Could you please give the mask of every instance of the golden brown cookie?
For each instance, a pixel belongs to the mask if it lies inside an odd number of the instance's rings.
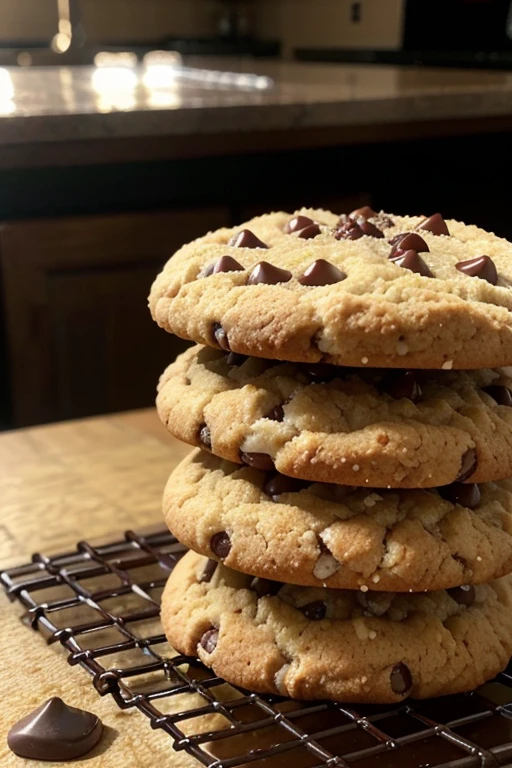
[[[225,462],[201,451],[195,451],[171,473],[164,495],[163,509],[166,522],[173,534],[188,547],[206,556],[222,561],[231,568],[268,579],[309,586],[367,590],[416,591],[438,589],[488,581],[512,572],[512,481],[476,485],[455,483],[438,490],[373,490],[302,482],[274,473],[267,473]]]
[[[205,347],[194,347],[183,354],[162,374],[156,406],[162,421],[173,435],[190,444],[200,446],[225,459],[264,469],[275,468],[285,475],[316,481],[374,487],[436,487],[459,480],[486,482],[512,476],[512,380],[509,369],[470,371],[392,371],[340,368],[333,366],[280,363],[235,355]]]
[[[152,287],[149,303],[153,317],[164,329],[187,339],[247,355],[303,362],[325,362],[343,365],[406,368],[483,368],[512,364],[512,266],[512,244],[473,225],[443,219],[439,214],[430,217],[389,215],[365,209],[342,217],[327,211],[303,209],[295,214],[273,213],[255,218],[239,227],[212,232],[181,248],[168,262]]]
[[[208,560],[190,551],[180,562],[171,575],[162,597],[162,623],[170,644],[186,655],[197,656],[218,675],[236,685],[260,692],[277,693],[299,699],[331,699],[344,701],[381,703],[402,701],[409,696],[423,698],[470,690],[494,676],[506,666],[512,651],[512,577],[508,576],[463,593],[442,591],[416,594],[376,593],[301,587],[266,582],[239,573],[219,564],[213,570]]]

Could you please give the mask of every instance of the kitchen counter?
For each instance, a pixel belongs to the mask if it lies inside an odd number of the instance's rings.
[[[88,163],[94,156],[97,162],[223,154],[268,147],[270,133],[276,140],[276,149],[382,140],[382,125],[386,134],[398,128],[402,135],[439,135],[437,126],[442,126],[442,135],[512,127],[512,73],[330,64],[204,58],[187,60],[187,65],[241,73],[253,73],[273,80],[269,88],[262,79],[251,89],[242,83],[227,85],[179,79],[169,82],[169,70],[155,75],[168,81],[148,85],[141,71],[98,70],[88,67],[7,68],[0,71],[0,163],[4,166],[23,165]]]

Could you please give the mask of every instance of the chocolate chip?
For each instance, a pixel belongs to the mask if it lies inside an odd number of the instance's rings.
[[[422,396],[422,390],[417,380],[415,372],[410,370],[395,370],[384,376],[380,383],[380,389],[395,399],[407,398],[415,402]]]
[[[229,555],[231,548],[231,542],[229,534],[225,531],[220,531],[212,536],[210,540],[210,548],[215,555],[221,559],[225,559]]]
[[[229,255],[223,255],[214,265],[213,270],[213,274],[237,271],[243,271],[244,267],[237,261]]]
[[[471,585],[464,585],[459,587],[448,589],[447,591],[451,598],[456,601],[460,605],[468,607],[474,604],[475,598],[475,588]]]
[[[476,507],[480,503],[481,497],[479,486],[476,484],[468,484],[456,482],[438,489],[439,494],[445,499],[453,504],[457,504],[472,509]]]
[[[269,247],[262,241],[250,230],[244,229],[235,234],[229,241],[228,245],[233,247],[256,248],[261,248],[266,249]]]
[[[283,405],[277,405],[263,417],[277,422],[282,422],[284,419],[284,410]]]
[[[461,465],[460,469],[455,481],[462,482],[468,478],[473,474],[476,469],[477,465],[477,455],[475,449],[468,449],[463,456],[461,461]]]
[[[495,400],[497,404],[505,406],[512,406],[512,393],[510,389],[505,386],[501,385],[491,385],[482,389],[485,392]]]
[[[421,236],[413,232],[402,234],[392,240],[393,247],[391,251],[390,258],[405,254],[406,250],[413,250],[419,253],[424,252],[429,252],[429,247]]]
[[[391,258],[391,261],[398,266],[406,269],[425,277],[433,277],[433,275],[426,264],[416,251],[412,250],[407,250],[404,254],[397,257]]]
[[[477,277],[485,280],[495,286],[499,277],[494,262],[487,255],[482,255],[482,256],[464,261],[458,262],[455,266],[457,270],[471,277]]]
[[[216,648],[218,640],[219,634],[219,630],[212,627],[212,628],[204,633],[201,638],[200,643],[201,647],[209,654],[213,653]]]
[[[396,693],[401,694],[405,694],[412,688],[412,676],[410,670],[403,662],[400,662],[392,668],[390,675],[390,682],[392,690]]]
[[[267,262],[262,261],[255,266],[249,276],[247,283],[248,285],[263,284],[274,284],[285,283],[291,280],[293,274],[287,270],[277,267]]]
[[[202,583],[209,583],[211,580],[216,570],[218,563],[216,560],[208,559],[206,563],[203,571],[199,580],[201,584]]]
[[[305,605],[300,607],[299,610],[303,613],[305,617],[313,621],[321,620],[325,618],[326,614],[327,607],[325,602],[321,600],[317,600],[309,603]]]
[[[58,761],[74,760],[91,751],[100,740],[103,730],[103,725],[97,716],[87,711],[69,706],[58,697],[53,697],[15,724],[8,733],[7,740],[9,748],[18,756],[35,760]]]
[[[202,269],[198,276],[200,278],[205,278],[211,276],[213,273],[215,265],[215,263],[212,263]]]
[[[226,357],[226,362],[228,366],[233,367],[238,367],[247,361],[248,357],[244,355],[238,354],[231,351]]]
[[[356,220],[358,225],[361,229],[365,235],[374,237],[379,238],[384,238],[383,232],[379,229],[372,223],[361,217]]]
[[[269,596],[274,596],[278,593],[282,586],[283,585],[279,582],[257,577],[253,577],[249,588],[256,593],[258,598]]]
[[[205,424],[202,424],[198,430],[198,434],[199,440],[203,447],[211,451],[212,446],[211,439],[211,435],[209,427]]]
[[[298,232],[310,226],[315,224],[314,220],[306,216],[302,215],[298,215],[289,220],[289,221],[285,227],[285,232],[289,234],[293,233]]]
[[[269,478],[263,487],[263,491],[274,501],[278,501],[279,495],[286,493],[294,493],[299,491],[307,485],[307,483],[281,474],[276,474]]]
[[[435,235],[448,235],[450,234],[447,226],[441,214],[437,213],[422,221],[415,229],[421,229],[427,231]]]
[[[275,470],[275,466],[273,460],[268,454],[256,452],[245,452],[241,451],[240,456],[242,462],[253,468],[260,470],[269,471]]]
[[[341,217],[333,233],[335,239],[339,240],[343,239],[356,240],[364,236],[364,232],[357,222],[348,217]]]
[[[321,234],[321,230],[319,226],[315,223],[314,223],[307,227],[306,227],[298,232],[298,237],[302,239],[312,239]]]
[[[214,323],[212,327],[212,331],[215,342],[223,349],[226,351],[230,351],[230,347],[226,331],[224,329],[220,323]]]
[[[347,275],[329,262],[323,259],[318,259],[307,268],[302,277],[299,278],[299,282],[303,285],[308,286],[323,286],[337,283],[345,279]]]
[[[363,207],[353,210],[349,215],[350,217],[356,219],[362,217],[366,219],[377,217],[378,213],[373,210],[370,206],[361,206]]]

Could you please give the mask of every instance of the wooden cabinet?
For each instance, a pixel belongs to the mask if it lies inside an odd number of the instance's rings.
[[[162,331],[151,320],[147,306],[147,297],[152,281],[167,258],[182,244],[210,230],[229,224],[227,208],[214,208],[100,216],[90,216],[5,223],[0,230],[0,256],[5,334],[4,386],[6,380],[10,398],[10,425],[16,427],[149,405],[153,402],[158,375],[187,344]]]

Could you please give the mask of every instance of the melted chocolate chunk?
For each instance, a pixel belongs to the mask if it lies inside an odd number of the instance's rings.
[[[211,450],[212,446],[211,439],[211,435],[209,427],[205,424],[202,424],[199,429],[198,433],[199,441],[205,449]]]
[[[200,583],[209,583],[211,580],[216,570],[218,563],[216,560],[208,559],[200,578]]]
[[[333,233],[335,239],[339,240],[343,239],[356,240],[364,236],[364,232],[357,222],[350,218],[342,216],[338,222]]]
[[[279,268],[267,262],[262,261],[255,266],[249,276],[247,283],[248,285],[263,284],[276,284],[289,282],[292,277],[292,273],[288,270]]]
[[[429,252],[429,247],[421,236],[414,232],[405,233],[396,237],[391,241],[393,245],[390,256],[392,258],[405,254],[406,251],[413,250],[419,253],[425,252]]]
[[[477,455],[475,449],[468,449],[463,456],[461,461],[461,465],[458,476],[455,478],[456,482],[463,482],[473,474],[476,469],[477,465]]]
[[[390,682],[392,690],[396,693],[404,695],[412,688],[412,676],[410,670],[403,662],[400,662],[394,666],[390,674]]]
[[[310,265],[299,279],[300,283],[305,286],[323,286],[337,283],[345,279],[347,275],[329,262],[323,259],[318,259]]]
[[[231,542],[229,534],[225,531],[220,531],[212,536],[210,540],[210,548],[216,556],[223,560],[229,555],[231,548]]]
[[[216,648],[218,640],[219,634],[219,630],[213,627],[204,633],[201,638],[200,642],[200,646],[209,654],[213,653]]]
[[[53,697],[23,718],[10,729],[7,739],[9,748],[18,756],[37,760],[58,761],[73,760],[91,751],[99,741],[102,735],[103,727],[98,717],[92,713],[66,705],[59,697]]]
[[[508,406],[512,406],[512,393],[510,389],[505,386],[501,385],[491,385],[482,389],[495,400],[498,405]]]
[[[441,214],[437,213],[422,221],[416,228],[427,231],[437,236],[444,235],[450,235],[448,228]]]
[[[230,347],[226,331],[224,329],[220,323],[214,323],[212,327],[212,331],[215,342],[223,349],[226,351],[230,351]]]
[[[278,593],[282,586],[283,585],[279,582],[257,577],[253,577],[249,588],[256,593],[257,597],[259,598],[267,596],[274,596]]]
[[[455,264],[457,270],[471,277],[477,277],[485,280],[495,286],[499,277],[494,262],[486,255],[481,256]]]
[[[433,275],[426,264],[416,251],[412,250],[407,250],[404,254],[390,259],[394,263],[398,266],[406,269],[425,277],[433,277]]]
[[[245,362],[247,361],[248,357],[244,355],[231,352],[226,356],[226,362],[228,366],[237,367],[241,366]]]
[[[438,489],[439,494],[445,499],[453,504],[457,504],[472,509],[479,505],[481,498],[480,487],[476,484],[468,484],[456,482]]]
[[[280,474],[276,474],[269,478],[263,487],[264,492],[274,501],[278,501],[279,495],[286,493],[293,493],[298,492],[308,484],[306,482]]]
[[[396,370],[385,375],[380,383],[380,388],[383,392],[387,393],[392,397],[396,399],[406,398],[415,402],[422,396],[422,390],[417,380],[415,372],[411,370]]]
[[[374,211],[371,207],[366,205],[354,210],[349,214],[350,218],[356,219],[361,217],[365,219],[373,218],[378,216],[378,213]]]
[[[327,607],[325,602],[321,600],[317,600],[300,607],[299,609],[304,615],[304,616],[310,620],[315,621],[321,620],[325,618],[326,614]]]
[[[244,267],[237,261],[229,255],[225,255],[220,258],[213,266],[213,274],[237,271],[243,271]]]
[[[283,405],[277,405],[263,417],[277,422],[282,422],[284,419],[284,410]]]
[[[241,451],[240,456],[243,463],[251,467],[259,470],[270,471],[276,470],[273,460],[268,454],[255,452],[245,452]]]
[[[251,230],[245,229],[235,234],[229,241],[228,245],[233,247],[256,248],[268,249],[268,246],[255,235]]]
[[[451,598],[456,601],[460,605],[468,607],[474,604],[475,598],[475,588],[471,585],[464,585],[459,587],[448,589],[447,591]]]
[[[307,228],[316,223],[311,218],[303,215],[298,215],[289,220],[285,228],[285,232],[289,234],[297,232]]]
[[[302,239],[312,239],[321,234],[321,230],[318,224],[314,223],[298,231],[298,237]]]

